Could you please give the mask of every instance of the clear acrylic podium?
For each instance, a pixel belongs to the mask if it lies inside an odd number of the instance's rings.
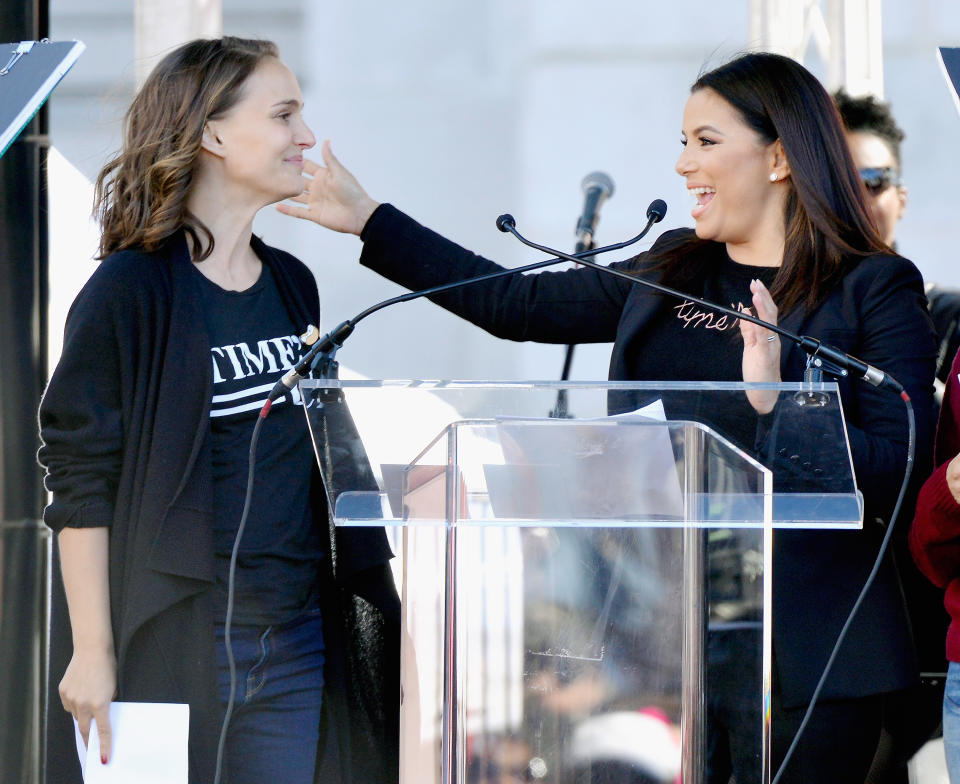
[[[322,380],[302,382],[301,392],[336,525],[386,525],[402,555],[401,783],[445,784],[540,781],[558,784],[604,781],[702,782],[707,745],[706,704],[709,699],[745,699],[755,706],[757,779],[769,782],[772,536],[777,527],[859,528],[863,519],[836,384],[459,382]],[[548,418],[559,390],[567,390],[569,419]],[[747,393],[776,401],[770,414],[756,415]]]

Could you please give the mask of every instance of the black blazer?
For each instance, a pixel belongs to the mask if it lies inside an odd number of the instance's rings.
[[[874,518],[888,519],[905,469],[907,430],[904,403],[895,395],[850,378],[838,382],[856,474],[866,502],[864,530],[857,532],[782,531],[774,536],[774,656],[785,705],[800,705],[809,698],[842,625],[873,564],[884,528]],[[628,381],[644,341],[644,331],[661,308],[672,303],[653,291],[592,269],[579,268],[558,272],[510,276],[432,297],[435,302],[501,338],[556,343],[614,342],[608,378]],[[813,313],[798,309],[779,319],[784,328],[816,337],[892,374],[908,391],[917,415],[917,478],[925,477],[932,441],[932,384],[936,352],[935,336],[927,312],[921,276],[912,263],[898,256],[876,255],[860,260]],[[848,635],[823,694],[826,698],[863,696],[904,687],[916,680],[916,667],[897,577],[888,557]],[[361,263],[409,288],[416,289],[495,271],[499,266],[468,251],[420,225],[391,206],[383,205],[374,212],[364,229]],[[795,346],[786,346],[780,359],[783,380],[802,380],[806,356]],[[706,243],[704,262],[723,259],[726,252],[722,243]],[[614,265],[642,273],[645,255]],[[796,446],[807,450],[800,463],[816,460],[815,442]],[[898,529],[903,537],[913,507],[905,504]]]

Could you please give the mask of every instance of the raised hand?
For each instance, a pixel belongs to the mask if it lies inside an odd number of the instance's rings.
[[[350,171],[346,169],[332,153],[329,140],[321,145],[321,153],[324,163],[323,167],[312,160],[304,159],[304,173],[307,184],[302,194],[289,200],[305,206],[297,206],[285,203],[276,204],[276,209],[285,215],[308,220],[335,231],[359,235],[370,216],[380,203],[371,199]]]
[[[781,381],[780,366],[781,342],[777,334],[763,327],[741,319],[739,324],[744,343],[742,366],[743,381],[748,382],[768,382],[775,383]],[[756,314],[758,318],[776,325],[778,316],[778,309],[765,285],[759,279],[751,281],[752,308],[748,308],[747,312]],[[762,414],[770,412],[776,403],[778,392],[753,390],[747,393],[748,400],[756,411]]]

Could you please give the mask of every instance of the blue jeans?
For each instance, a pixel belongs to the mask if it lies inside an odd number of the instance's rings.
[[[224,784],[261,784],[272,781],[288,784],[312,784],[315,768],[323,685],[324,646],[320,610],[313,610],[283,624],[274,626],[232,626],[231,642],[236,672],[236,693],[224,754],[222,779]],[[219,698],[225,708],[229,697],[230,677],[222,625],[216,627]]]
[[[943,704],[943,737],[946,760],[949,777],[952,784],[960,784],[960,663],[949,661]]]

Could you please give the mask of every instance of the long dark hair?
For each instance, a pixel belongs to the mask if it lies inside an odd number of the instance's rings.
[[[265,57],[278,57],[276,45],[268,41],[225,37],[194,40],[179,47],[161,59],[137,94],[125,116],[122,149],[99,173],[95,186],[94,213],[102,226],[99,259],[119,250],[138,246],[151,251],[162,245],[171,235],[182,229],[189,235],[197,261],[206,258],[213,251],[213,237],[208,228],[185,208],[201,146],[203,130],[208,121],[224,114],[238,102],[244,82]]]
[[[784,187],[789,188],[785,212],[785,240],[783,261],[770,291],[782,314],[801,306],[813,310],[850,268],[866,255],[892,251],[884,244],[871,218],[835,104],[819,81],[800,64],[782,55],[750,52],[700,76],[691,88],[691,93],[708,88],[735,107],[744,122],[768,144],[780,139],[791,172]],[[682,288],[700,278],[708,254],[698,253],[709,243],[690,233],[681,233],[660,245],[650,258],[665,283]]]

